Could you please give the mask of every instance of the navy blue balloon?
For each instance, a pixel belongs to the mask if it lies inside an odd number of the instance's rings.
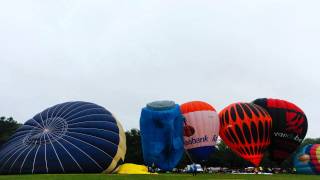
[[[124,159],[126,149],[126,145],[124,131],[119,123],[109,111],[102,107],[92,103],[78,101],[76,102],[68,102],[56,105],[47,109],[36,115],[25,123],[22,127],[18,129],[5,145],[3,145],[0,151],[0,174],[6,174],[35,173],[78,173],[82,172],[87,173],[113,172]]]

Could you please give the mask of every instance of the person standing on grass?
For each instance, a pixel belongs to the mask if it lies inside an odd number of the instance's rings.
[[[152,173],[155,173],[156,171],[156,167],[154,163],[152,163],[152,168],[151,166],[152,170]]]
[[[192,167],[192,171],[194,177],[195,176],[197,175],[197,168],[195,163],[193,163],[191,167]]]

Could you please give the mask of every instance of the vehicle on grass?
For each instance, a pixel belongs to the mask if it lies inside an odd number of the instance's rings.
[[[186,167],[184,172],[188,173],[192,173],[193,171],[193,167],[192,166],[194,165],[190,164],[192,165],[187,165],[187,167]],[[196,164],[195,166],[196,168],[196,172],[201,173],[204,171],[200,164]]]

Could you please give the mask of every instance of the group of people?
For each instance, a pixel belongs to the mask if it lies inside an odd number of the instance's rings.
[[[192,172],[192,175],[195,176],[197,175],[197,168],[196,163],[192,163],[190,166],[190,171],[188,172]],[[153,173],[155,173],[157,168],[156,167],[154,163],[152,163],[151,168],[149,165],[148,169],[148,172]]]

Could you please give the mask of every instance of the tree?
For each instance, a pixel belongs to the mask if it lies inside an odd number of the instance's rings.
[[[302,143],[299,148],[300,148],[306,145],[311,144],[320,144],[320,138],[306,138]]]
[[[12,117],[7,118],[3,116],[1,117],[0,118],[0,148],[9,138],[21,125],[22,124],[18,124]]]
[[[142,153],[141,139],[140,132],[138,129],[131,129],[130,131],[126,131],[125,133],[126,137],[127,150],[125,159],[125,163],[129,163],[142,164],[144,163]]]
[[[231,150],[223,141],[219,141],[216,148],[215,152],[211,154],[210,158],[206,161],[200,164],[209,167],[217,167],[240,168],[244,168],[252,165],[247,161],[240,157]],[[142,154],[142,150],[140,132],[138,129],[132,129],[126,132],[127,144],[127,150],[125,162],[130,163],[142,164],[144,163]],[[274,162],[270,160],[269,153],[267,150],[262,161],[260,166],[270,168],[272,167],[291,168],[293,167],[292,161],[293,153],[292,157],[287,159],[280,166]],[[191,161],[185,152],[181,160],[177,166],[177,168],[183,168],[187,165],[191,163]],[[306,138],[298,149],[308,144],[320,144],[320,138]]]
[[[249,162],[248,162],[241,158],[237,155],[222,141],[220,141],[217,145],[215,152],[211,154],[208,160],[199,163],[202,165],[208,167],[225,167],[240,168],[249,166]],[[192,163],[188,156],[185,154],[177,167],[179,168],[183,168],[187,165],[191,163]]]
[[[208,161],[207,166],[221,167],[236,168],[243,168],[251,165],[250,164],[250,163],[246,161],[233,152],[223,141],[220,141],[217,145],[217,150],[211,155],[209,160]]]

